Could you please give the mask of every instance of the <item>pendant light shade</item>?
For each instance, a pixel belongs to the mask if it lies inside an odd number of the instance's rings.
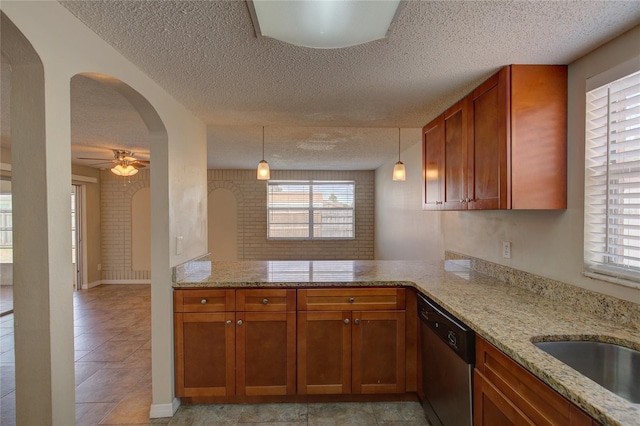
[[[406,181],[406,172],[404,163],[400,159],[400,150],[401,146],[400,137],[400,127],[398,130],[398,160],[395,165],[393,171],[393,181]]]
[[[270,180],[270,171],[268,163],[264,158],[264,143],[265,145],[264,136],[264,125],[262,131],[262,159],[259,163],[257,169],[257,180]]]

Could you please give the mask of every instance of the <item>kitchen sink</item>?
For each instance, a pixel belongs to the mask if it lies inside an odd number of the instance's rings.
[[[617,395],[633,403],[640,403],[640,351],[610,343],[591,341],[550,341],[546,342],[534,342],[534,345],[556,358]]]

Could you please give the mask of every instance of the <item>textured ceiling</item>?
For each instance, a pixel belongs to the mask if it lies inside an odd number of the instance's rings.
[[[254,168],[261,155],[261,126],[266,126],[266,156],[274,168],[301,169],[372,169],[397,154],[397,127],[403,127],[403,147],[420,141],[420,131],[404,129],[421,127],[437,114],[503,65],[514,63],[540,63],[567,64],[640,23],[640,1],[408,1],[393,24],[388,39],[343,49],[317,50],[294,46],[270,38],[256,37],[245,1],[161,1],[73,0],[60,3],[158,83],[208,125],[209,167]],[[148,149],[136,120],[127,115],[136,113],[121,104],[126,100],[105,94],[94,118],[89,105],[96,82],[72,82],[72,104],[87,106],[72,110],[73,144],[110,146],[119,144],[140,150]],[[100,129],[116,128],[115,133]],[[132,135],[126,134],[131,123]]]

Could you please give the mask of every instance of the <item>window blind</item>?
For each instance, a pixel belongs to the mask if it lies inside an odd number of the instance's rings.
[[[355,183],[351,181],[295,181],[291,182],[275,181],[268,181],[268,238],[273,239],[353,239],[355,235]]]
[[[585,191],[585,263],[587,272],[640,282],[640,71],[590,91],[586,94]]]

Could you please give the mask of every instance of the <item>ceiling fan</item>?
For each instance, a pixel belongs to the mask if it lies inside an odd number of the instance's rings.
[[[113,159],[81,157],[77,159],[86,160],[100,160],[104,161],[93,165],[115,163],[114,167],[110,169],[111,172],[119,176],[132,176],[138,173],[138,169],[146,167],[151,162],[147,160],[139,160],[134,157],[135,153],[131,151],[126,150],[112,149],[113,153]]]

